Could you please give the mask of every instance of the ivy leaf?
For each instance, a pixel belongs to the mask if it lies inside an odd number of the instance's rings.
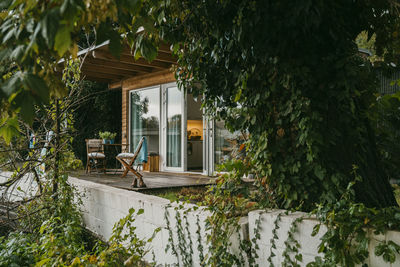
[[[300,262],[302,262],[302,254],[297,254],[296,256],[295,254],[295,259],[299,261]]]
[[[321,165],[320,167],[319,165],[315,167],[314,170],[314,174],[321,180],[323,180],[324,176],[324,172],[322,168],[321,169]]]
[[[69,28],[65,25],[62,26],[62,27],[58,29],[55,39],[54,49],[58,52],[59,56],[62,57],[69,48],[71,44],[71,38]]]
[[[315,225],[313,228],[313,232],[312,230],[311,236],[314,236],[319,232],[320,228],[320,224]]]
[[[144,213],[144,209],[139,209],[137,213],[137,215],[140,215]]]
[[[380,243],[377,247],[376,245],[374,252],[376,256],[380,256],[384,253],[385,249],[385,245],[381,243],[381,245]]]

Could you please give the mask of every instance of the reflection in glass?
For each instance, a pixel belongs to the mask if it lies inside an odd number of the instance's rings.
[[[160,92],[159,88],[154,88],[145,90],[131,92],[131,137],[130,141],[131,151],[134,151],[142,136],[146,136],[148,143],[148,152],[159,153],[159,134],[160,100]]]
[[[182,132],[182,96],[180,92],[177,87],[171,87],[167,89],[167,106],[166,110],[167,116],[167,167],[181,167],[181,144],[182,140],[181,136]]]
[[[214,150],[214,161],[215,165],[219,165],[224,163],[224,162],[232,159],[233,157],[232,153],[234,150],[235,146],[239,145],[240,141],[241,134],[239,131],[232,133],[226,129],[224,125],[224,121],[215,121]]]

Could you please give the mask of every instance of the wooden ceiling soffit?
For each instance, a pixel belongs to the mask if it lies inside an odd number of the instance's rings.
[[[132,71],[140,73],[148,73],[152,72],[153,69],[150,67],[138,66],[138,65],[122,62],[115,59],[111,60],[98,58],[87,57],[85,60],[84,66],[87,63],[96,65],[107,68],[112,68],[124,70]]]
[[[116,81],[121,80],[125,77],[121,75],[116,75],[104,73],[100,73],[93,71],[89,71],[87,70],[82,73],[82,76],[86,76],[88,78],[86,79],[91,79],[96,78],[108,80],[108,82],[112,82]]]
[[[105,67],[94,64],[88,63],[83,65],[82,70],[83,72],[88,71],[96,72],[100,73],[111,74],[120,75],[128,77],[137,75],[139,73],[138,72],[130,70],[123,69],[110,67],[111,66]]]
[[[176,58],[172,56],[170,52],[168,52],[158,51],[157,58],[156,56],[155,61],[167,62],[168,63],[172,64],[176,64]],[[131,53],[130,49],[124,49],[121,55],[121,57],[124,56],[129,56],[133,57],[133,55]]]
[[[118,82],[109,83],[108,86],[109,89],[115,89],[122,88],[122,81],[118,81]]]
[[[96,58],[119,62],[131,64],[141,66],[148,67],[156,69],[169,69],[172,63],[170,62],[158,61],[157,58],[151,62],[149,62],[143,58],[135,59],[135,57],[131,54],[129,50],[125,50],[121,55],[120,59],[118,59],[112,56],[108,50],[100,49],[98,49],[94,51],[93,50],[92,55],[95,59]],[[176,64],[176,61],[172,62]]]

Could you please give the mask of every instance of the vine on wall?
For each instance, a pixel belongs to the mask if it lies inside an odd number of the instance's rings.
[[[368,208],[359,203],[353,203],[354,192],[352,188],[356,181],[350,183],[346,191],[337,203],[330,205],[320,205],[312,212],[298,217],[293,220],[287,233],[287,238],[284,242],[285,247],[282,252],[282,266],[299,266],[304,264],[300,242],[296,238],[298,227],[303,220],[311,216],[316,216],[320,223],[315,226],[311,235],[316,237],[322,225],[327,226],[327,231],[322,237],[318,253],[323,253],[324,257],[318,257],[306,266],[353,266],[364,263],[369,256],[369,247],[372,235],[384,234],[389,230],[400,229],[400,210],[396,207],[381,209]],[[253,238],[248,240],[239,237],[239,250],[234,252],[232,248],[232,239],[234,234],[240,232],[239,218],[258,206],[251,201],[252,193],[244,194],[245,190],[241,180],[236,176],[226,174],[217,180],[217,184],[209,190],[209,194],[203,204],[208,204],[207,209],[212,212],[206,221],[208,253],[204,253],[204,237],[201,233],[201,222],[198,214],[196,218],[197,229],[196,233],[197,247],[201,266],[258,266],[259,251],[260,247],[258,243],[261,239],[262,219],[262,209],[256,218]],[[183,266],[192,266],[194,262],[194,245],[189,233],[189,227],[188,214],[192,209],[182,210],[184,205],[179,205],[175,210],[175,218],[178,224],[176,228],[178,240],[174,241],[172,231],[168,222],[168,230],[170,234],[170,243],[168,247],[174,255],[174,248],[178,249],[180,257],[178,262]],[[393,263],[400,251],[400,246],[391,240],[379,242],[375,249],[375,255],[382,257],[385,262]],[[278,251],[277,242],[281,236],[277,233],[281,226],[282,216],[294,213],[287,211],[278,213],[273,223],[272,236],[267,261],[269,266],[274,266],[273,258],[277,256]]]

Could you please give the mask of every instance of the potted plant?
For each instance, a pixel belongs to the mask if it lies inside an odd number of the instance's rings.
[[[115,136],[116,138],[117,133],[110,133],[109,140],[110,138],[109,142],[110,144],[114,144]]]
[[[111,133],[107,131],[103,132],[99,132],[99,136],[102,140],[103,138],[103,144],[107,144],[109,139],[110,139],[110,135]]]

